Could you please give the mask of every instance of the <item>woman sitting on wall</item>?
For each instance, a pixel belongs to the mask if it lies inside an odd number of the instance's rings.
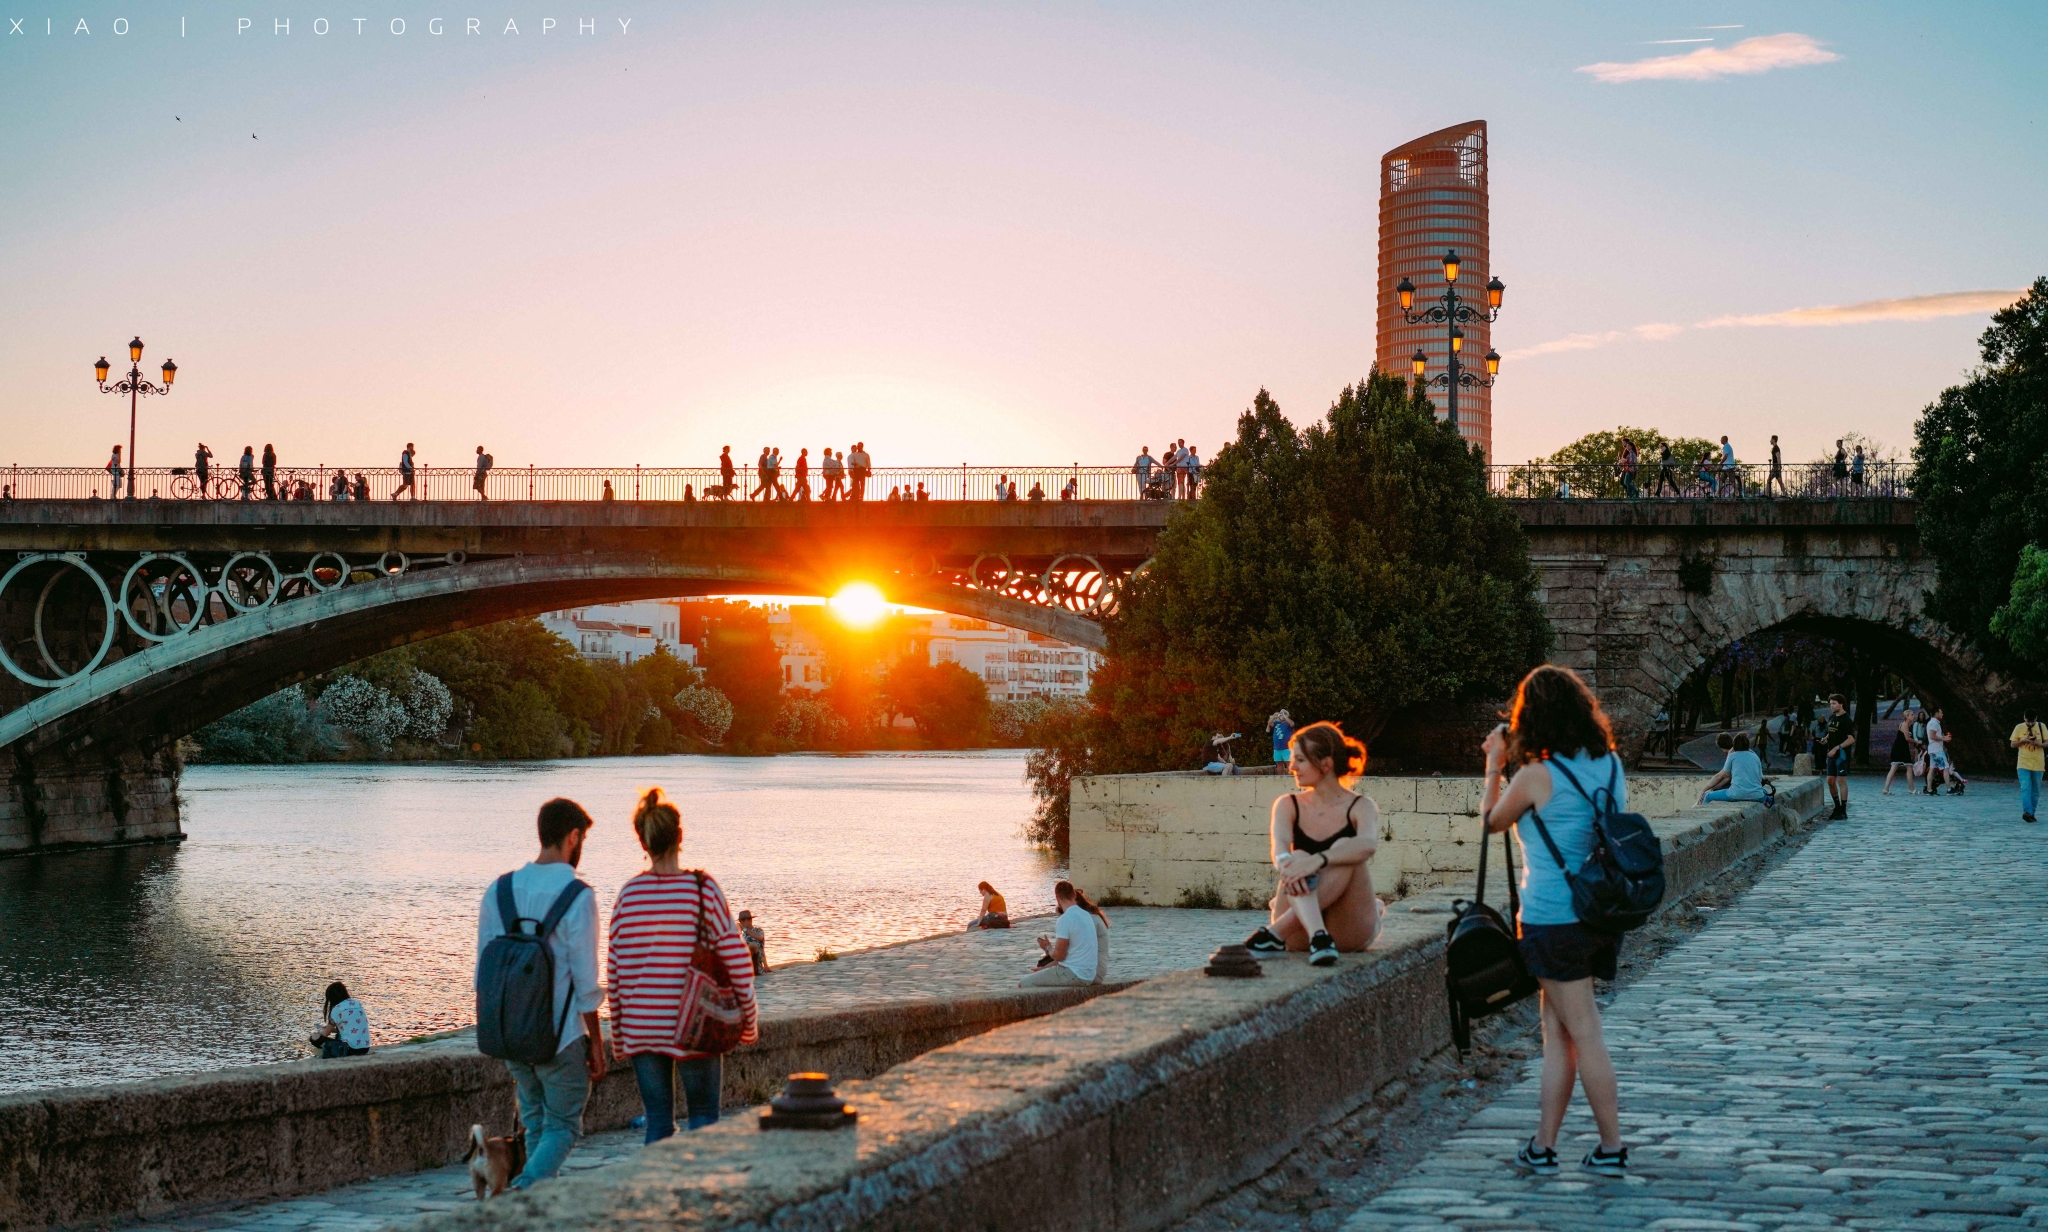
[[[1271,902],[1272,922],[1254,932],[1245,943],[1255,954],[1307,949],[1311,965],[1334,964],[1339,953],[1365,950],[1377,934],[1384,909],[1374,894],[1368,863],[1376,851],[1380,823],[1375,802],[1349,788],[1366,767],[1366,746],[1345,735],[1337,723],[1318,722],[1297,730],[1290,741],[1291,770],[1300,789],[1275,800],[1270,820],[1271,850],[1280,885]]]

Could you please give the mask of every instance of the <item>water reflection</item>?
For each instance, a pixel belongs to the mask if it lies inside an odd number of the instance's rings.
[[[670,757],[492,766],[193,767],[183,785],[188,843],[0,861],[0,1090],[95,1083],[303,1056],[323,986],[339,977],[369,1006],[376,1042],[385,1044],[469,1021],[476,903],[490,878],[532,856],[534,810],[551,795],[575,797],[598,819],[581,870],[607,910],[620,884],[644,865],[627,819],[639,789],[660,783],[685,811],[685,865],[707,867],[768,931],[776,963],[960,927],[975,911],[974,882],[986,878],[1007,892],[1015,912],[1049,908],[1055,864],[1019,837],[1030,806],[1019,753],[743,759]]]

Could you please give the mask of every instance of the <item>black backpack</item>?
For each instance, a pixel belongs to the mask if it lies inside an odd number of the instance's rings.
[[[578,896],[590,887],[574,878],[558,895],[534,933],[524,932],[520,925],[535,922],[520,918],[512,888],[512,873],[506,873],[494,883],[503,934],[486,945],[479,960],[477,975],[477,1048],[484,1055],[532,1064],[553,1061],[575,997],[572,977],[570,1001],[557,1017],[554,1005],[554,960],[547,941]]]
[[[1610,770],[1609,784],[1590,795],[1555,758],[1545,763],[1591,804],[1592,846],[1587,858],[1576,871],[1568,868],[1537,809],[1529,811],[1541,839],[1563,872],[1572,897],[1574,912],[1582,926],[1595,934],[1616,935],[1642,926],[1661,902],[1665,889],[1662,843],[1641,814],[1618,812],[1615,790],[1618,767]]]
[[[1537,991],[1537,984],[1524,965],[1512,925],[1484,901],[1489,835],[1482,818],[1482,837],[1475,901],[1454,900],[1453,918],[1447,926],[1446,985],[1452,1022],[1453,1039],[1461,1055],[1469,1049],[1471,1021],[1498,1013]],[[1514,873],[1512,842],[1504,835],[1508,874],[1508,890],[1511,913],[1518,914],[1519,905]]]

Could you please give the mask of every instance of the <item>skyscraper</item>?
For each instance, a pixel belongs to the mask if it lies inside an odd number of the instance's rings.
[[[1386,152],[1381,161],[1376,357],[1381,371],[1407,375],[1417,349],[1427,353],[1429,377],[1446,371],[1447,345],[1445,325],[1411,325],[1405,319],[1395,288],[1404,276],[1414,284],[1416,309],[1435,302],[1444,290],[1443,257],[1446,248],[1455,248],[1462,260],[1458,280],[1461,297],[1469,287],[1474,306],[1485,307],[1483,285],[1491,278],[1485,121],[1477,120],[1438,130]],[[1492,457],[1490,389],[1473,387],[1458,391],[1459,433]],[[1485,367],[1478,361],[1490,348],[1490,324],[1476,320],[1465,326],[1461,362],[1483,377]],[[1441,387],[1430,391],[1442,417],[1447,396]]]

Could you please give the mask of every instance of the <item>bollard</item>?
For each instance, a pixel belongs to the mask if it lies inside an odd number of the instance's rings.
[[[854,1107],[841,1101],[831,1087],[829,1074],[812,1072],[789,1074],[783,1093],[770,1102],[770,1110],[760,1114],[759,1127],[764,1131],[775,1129],[835,1129],[857,1122],[858,1114]]]
[[[1203,970],[1206,976],[1229,978],[1263,977],[1263,967],[1244,944],[1230,944],[1222,946],[1212,954]]]

